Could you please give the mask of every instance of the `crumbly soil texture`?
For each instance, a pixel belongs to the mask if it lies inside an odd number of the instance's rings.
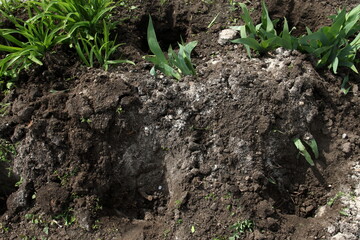
[[[340,91],[341,81],[347,70],[341,70],[338,75],[314,67],[314,59],[298,52],[278,49],[264,56],[247,57],[245,49],[240,45],[218,42],[220,32],[230,26],[241,25],[240,9],[226,0],[134,0],[116,8],[112,18],[122,22],[114,32],[124,44],[117,56],[135,61],[136,65],[113,66],[107,71],[82,66],[73,51],[65,47],[55,49],[44,57],[44,65],[22,73],[16,87],[1,98],[8,105],[7,112],[0,119],[1,138],[15,144],[17,153],[8,164],[1,164],[0,219],[0,239],[89,239],[146,240],[243,239],[360,239],[360,123],[359,78],[351,74],[349,94],[345,95]],[[159,42],[164,50],[180,41],[199,41],[193,55],[197,76],[189,76],[177,81],[159,73],[155,78],[149,74],[151,65],[141,57],[150,53],[145,39],[149,13],[153,19]],[[305,33],[305,26],[315,30],[330,23],[328,16],[336,13],[339,7],[352,8],[358,4],[357,0],[326,1],[322,0],[266,0],[272,19],[286,17],[298,36]],[[294,138],[300,139],[316,164],[311,167],[294,145]],[[248,6],[256,22],[260,19],[261,1],[248,1]],[[317,159],[306,142],[312,139],[317,141],[319,155]]]

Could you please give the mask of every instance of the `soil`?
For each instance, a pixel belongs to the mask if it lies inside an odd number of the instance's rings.
[[[44,66],[36,67],[21,75],[17,87],[2,97],[2,103],[10,103],[8,114],[0,118],[0,137],[15,144],[17,153],[9,164],[0,166],[1,179],[0,206],[0,239],[121,239],[125,240],[158,239],[228,239],[238,233],[238,239],[360,239],[360,126],[359,76],[351,75],[351,90],[347,95],[341,94],[340,87],[345,70],[336,76],[327,70],[315,69],[312,58],[298,52],[279,49],[266,55],[249,59],[240,45],[218,43],[219,33],[228,26],[239,25],[240,9],[231,7],[228,0],[176,1],[135,0],[124,6],[117,7],[113,15],[114,20],[124,19],[117,30],[119,41],[126,42],[118,55],[136,62],[136,66],[124,65],[112,67],[109,71],[81,66],[74,52],[63,47],[49,53],[44,60]],[[152,66],[141,57],[149,53],[146,38],[148,14],[151,14],[158,37],[163,49],[180,41],[198,41],[193,58],[198,76],[188,76],[179,81],[160,75],[153,77],[148,73]],[[314,30],[329,23],[327,16],[334,14],[339,7],[345,6],[349,9],[357,5],[357,0],[333,1],[267,0],[267,5],[272,18],[286,18],[299,36],[303,34],[306,26]],[[299,153],[293,142],[294,138],[316,140],[320,154],[313,167]],[[248,5],[255,19],[259,19],[261,8],[260,0]],[[241,224],[243,232],[236,232],[232,226]],[[12,170],[11,177],[6,173],[9,166]],[[245,228],[245,223],[253,223],[253,227]],[[218,15],[213,26],[207,26]]]

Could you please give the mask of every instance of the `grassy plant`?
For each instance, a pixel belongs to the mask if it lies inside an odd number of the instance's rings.
[[[0,79],[16,77],[18,73],[24,69],[26,69],[33,63],[40,65],[42,65],[42,58],[46,51],[70,38],[71,37],[63,32],[66,25],[66,22],[57,23],[50,12],[42,12],[30,17],[28,20],[24,21],[6,13],[0,9],[0,11],[3,15],[15,25],[15,29],[0,29],[0,34],[8,44],[4,45],[0,44],[0,51],[9,53],[4,58],[0,60]]]
[[[0,84],[1,90],[8,88],[21,71],[29,68],[30,65],[34,64],[43,65],[42,58],[46,52],[50,50],[55,46],[61,44],[73,44],[81,60],[88,66],[93,66],[97,64],[107,70],[110,64],[127,63],[133,63],[126,60],[111,60],[110,58],[122,44],[116,44],[114,40],[110,40],[110,30],[115,26],[116,22],[110,22],[110,12],[114,7],[114,1],[110,0],[43,0],[39,1],[26,1],[23,6],[28,9],[28,20],[22,20],[15,17],[10,13],[4,10],[4,7],[0,8],[0,13],[14,24],[15,29],[0,29],[0,35],[7,44],[0,44],[0,51],[8,53],[3,59],[0,59]]]
[[[103,31],[102,35],[96,33],[93,39],[89,40],[83,37],[79,37],[81,38],[75,42],[75,47],[80,59],[84,62],[86,66],[90,67],[94,67],[96,62],[103,68],[107,71],[109,67],[109,65],[113,64],[126,63],[135,64],[128,60],[110,60],[111,55],[113,55],[121,44],[115,44],[115,40],[110,40],[109,35],[110,37],[109,29],[106,22],[103,20]]]
[[[23,2],[20,0],[0,0],[0,10],[1,10],[8,14],[11,14],[15,12],[19,9],[23,7]]]
[[[279,20],[271,20],[268,11],[264,2],[262,0],[262,6],[261,23],[255,25],[251,17],[248,9],[244,3],[239,3],[243,13],[241,16],[245,24],[244,25],[232,27],[234,29],[240,32],[241,38],[231,41],[234,43],[239,43],[244,44],[249,57],[251,57],[251,53],[250,49],[254,50],[261,54],[262,54],[275,49],[279,47],[283,47],[287,49],[295,49],[297,46],[297,40],[295,37],[291,36],[286,18],[284,19],[284,23],[283,30],[279,35],[274,27]]]
[[[104,19],[112,29],[114,25],[110,20],[110,13],[115,6],[114,1],[110,0],[62,0],[54,1],[44,0],[36,4],[38,4],[44,10],[44,3],[49,11],[54,13],[54,16],[58,18],[59,20],[68,22],[67,29],[69,32],[72,29],[79,29],[83,33],[93,35],[97,33],[102,31],[102,23]]]
[[[333,21],[333,25],[320,28],[318,31],[314,32],[307,28],[308,34],[300,38],[300,49],[313,55],[318,59],[317,66],[320,67],[330,67],[336,75],[338,67],[343,66],[348,67],[358,74],[358,71],[354,64],[356,55],[360,47],[360,4],[348,13],[344,9],[338,12],[338,14],[331,17]]]
[[[149,47],[151,51],[154,55],[149,56],[145,56],[146,60],[151,62],[155,65],[150,72],[152,75],[156,75],[156,70],[159,70],[167,76],[173,77],[179,80],[182,76],[187,75],[196,75],[196,73],[193,65],[191,62],[191,53],[197,44],[196,40],[185,45],[179,43],[179,50],[176,54],[170,45],[168,52],[168,59],[162,51],[158,42],[151,17],[149,15],[149,22],[147,32],[147,38]]]

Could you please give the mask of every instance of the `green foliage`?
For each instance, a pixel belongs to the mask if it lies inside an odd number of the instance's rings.
[[[232,42],[244,44],[250,58],[251,56],[250,48],[262,54],[275,49],[281,47],[291,50],[296,49],[314,55],[318,60],[317,67],[327,67],[332,69],[336,75],[339,66],[347,67],[358,73],[355,64],[357,61],[356,56],[360,47],[360,4],[348,13],[344,9],[339,11],[337,15],[331,16],[333,23],[331,26],[325,26],[314,32],[307,28],[307,35],[297,38],[292,35],[285,17],[282,31],[279,35],[274,28],[277,22],[271,20],[264,2],[262,0],[262,7],[261,24],[255,25],[244,2],[239,4],[243,13],[241,16],[245,24],[241,26],[231,27],[234,29],[240,31],[241,38],[233,40]]]
[[[88,66],[94,66],[95,62],[106,70],[107,70],[110,64],[127,63],[133,63],[126,60],[110,60],[110,56],[123,44],[116,44],[114,40],[110,40],[110,30],[115,27],[116,22],[110,21],[110,13],[114,7],[114,1],[110,0],[43,0],[39,1],[26,1],[22,6],[28,10],[28,20],[23,20],[15,17],[2,6],[0,9],[0,14],[13,23],[15,27],[14,29],[0,29],[0,36],[5,40],[6,44],[0,44],[0,51],[8,53],[3,59],[0,59],[0,84],[1,90],[8,88],[13,78],[15,80],[21,70],[28,69],[30,65],[34,64],[43,65],[42,59],[45,53],[57,45],[65,43],[74,46],[81,60]]]
[[[67,209],[67,210],[60,214],[54,217],[57,220],[62,220],[65,226],[70,226],[75,223],[76,223],[76,217],[74,215],[74,210],[70,208]]]
[[[168,51],[168,55],[167,59],[165,55],[162,51],[157,39],[152,20],[150,15],[149,17],[149,22],[147,32],[147,38],[149,47],[151,51],[154,55],[149,56],[145,56],[145,60],[152,62],[155,66],[151,69],[150,74],[155,75],[157,70],[159,70],[167,76],[175,78],[179,80],[184,75],[196,75],[196,73],[193,65],[191,62],[191,53],[197,44],[196,40],[185,45],[179,43],[179,50],[177,55],[170,45]]]
[[[26,69],[33,63],[40,65],[43,64],[41,60],[46,51],[70,38],[70,36],[64,33],[64,29],[66,25],[66,21],[62,22],[57,22],[51,13],[45,11],[43,12],[37,9],[37,13],[33,16],[30,15],[28,20],[24,21],[11,15],[9,15],[0,10],[3,15],[15,25],[15,29],[0,29],[0,33],[9,45],[0,45],[0,51],[8,52],[9,54],[4,58],[0,60],[0,77],[18,74],[21,70]],[[29,6],[32,2],[28,2]],[[10,70],[16,70],[14,72]]]
[[[242,220],[244,221],[239,221],[231,226],[230,228],[234,231],[233,234],[233,236],[229,237],[229,240],[233,240],[240,239],[240,234],[246,232],[246,231],[253,232],[255,225],[253,221],[251,220]]]
[[[329,199],[327,203],[327,205],[331,207],[335,202],[338,198],[339,199],[345,195],[345,193],[340,191],[341,192],[338,192],[335,196],[335,197]]]
[[[95,62],[93,61],[97,60],[97,63],[107,72],[109,65],[113,64],[126,63],[135,64],[131,61],[127,60],[110,60],[110,56],[123,44],[115,44],[115,39],[114,41],[109,39],[110,34],[109,29],[104,19],[103,21],[103,32],[101,37],[97,32],[94,37],[95,38],[89,40],[85,38],[80,36],[80,39],[75,43],[75,47],[80,59],[84,62],[86,66],[90,67],[94,67]]]
[[[50,12],[54,13],[55,17],[62,21],[67,21],[67,31],[71,31],[71,29],[78,29],[81,33],[86,35],[88,34],[92,36],[98,32],[102,31],[103,25],[102,27],[103,19],[109,25],[111,30],[115,25],[110,21],[110,13],[115,6],[114,1],[110,0],[64,0],[54,1],[44,0],[38,4],[44,9],[43,3],[45,3]]]
[[[23,2],[20,0],[0,0],[0,10],[4,11],[5,13],[10,14],[14,13],[17,9],[19,9],[23,7]]]
[[[5,140],[1,139],[0,140],[0,162],[9,162],[10,158],[15,155],[17,154],[16,149],[14,144],[12,144]]]
[[[283,31],[278,35],[274,27],[279,20],[271,20],[267,9],[265,4],[262,0],[262,8],[261,23],[255,25],[251,17],[248,9],[244,3],[239,3],[243,13],[241,16],[245,24],[244,25],[232,27],[234,29],[240,32],[241,38],[231,41],[234,43],[239,43],[244,44],[247,51],[249,57],[251,57],[251,53],[250,49],[254,50],[261,54],[262,54],[275,49],[279,47],[283,47],[287,49],[295,49],[297,46],[297,40],[295,37],[291,36],[286,18],[285,17],[284,22]]]
[[[299,151],[299,152],[306,160],[311,166],[314,166],[314,162],[310,154],[307,150],[303,143],[302,143],[301,139],[297,138],[294,138],[293,141],[294,144]],[[310,140],[305,140],[305,142],[311,149],[314,155],[314,156],[316,160],[319,156],[319,153],[317,144],[315,139],[308,139]]]
[[[358,74],[358,71],[355,66],[354,63],[357,51],[360,49],[360,5],[359,5],[346,14],[345,8],[337,13],[338,14],[331,17],[333,21],[333,25],[320,28],[317,32],[313,32],[309,29],[307,29],[308,33],[309,34],[300,38],[300,48],[305,51],[313,55],[319,59],[317,63],[317,67],[330,67],[336,75],[339,66],[343,66],[348,67]]]

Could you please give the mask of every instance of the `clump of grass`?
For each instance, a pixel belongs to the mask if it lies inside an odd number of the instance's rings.
[[[111,55],[113,55],[122,44],[116,44],[116,37],[114,40],[110,39],[110,30],[114,28],[117,22],[110,21],[110,13],[115,6],[113,0],[45,0],[41,1],[26,1],[22,6],[28,10],[28,20],[23,20],[13,16],[8,8],[8,5],[0,7],[0,12],[3,16],[14,24],[15,29],[0,29],[0,35],[6,43],[0,45],[0,51],[8,53],[3,59],[0,59],[0,82],[2,90],[8,86],[7,82],[12,82],[17,77],[20,72],[29,68],[32,64],[43,65],[42,59],[45,53],[53,49],[55,45],[65,44],[75,47],[80,59],[88,66],[92,66],[98,65],[108,70],[110,64],[129,63],[134,63],[126,60],[111,60]]]

